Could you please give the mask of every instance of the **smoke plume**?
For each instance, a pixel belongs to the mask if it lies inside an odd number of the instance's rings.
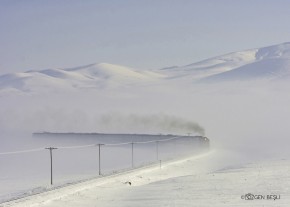
[[[128,115],[124,115],[116,113],[112,113],[108,114],[102,115],[100,121],[100,125],[107,127],[114,128],[119,128],[130,130],[141,130],[144,132],[149,132],[176,133],[187,134],[187,133],[203,135],[205,134],[205,130],[198,123],[184,119],[185,118],[178,117],[171,115],[162,114],[144,115],[132,114]]]

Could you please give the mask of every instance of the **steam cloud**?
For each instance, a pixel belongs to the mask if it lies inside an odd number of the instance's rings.
[[[202,135],[206,134],[204,128],[197,123],[178,117],[170,115],[161,114],[147,115],[140,115],[134,114],[128,115],[124,115],[113,113],[109,113],[111,114],[106,114],[101,116],[100,124],[107,127],[116,127],[116,126],[128,128],[148,130],[150,132],[158,130],[164,132],[183,133],[181,134],[190,133],[196,133]]]

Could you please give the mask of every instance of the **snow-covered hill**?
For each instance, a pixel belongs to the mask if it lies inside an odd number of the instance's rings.
[[[212,58],[188,65],[179,67],[164,68],[162,71],[172,78],[184,77],[188,77],[189,75],[192,80],[197,80],[214,75],[229,71],[233,69],[249,63],[251,63],[255,61],[255,53],[258,51],[255,49],[251,50],[244,51],[232,53],[225,55]]]
[[[13,73],[0,76],[0,89],[15,89],[21,91],[38,91],[39,89],[66,90],[89,88],[100,88],[131,84],[141,83],[155,81],[162,77],[162,75],[151,71],[142,71],[122,66],[104,63],[93,64],[75,68],[63,69],[48,69],[37,71],[30,71],[17,73]]]
[[[175,67],[164,69],[163,70],[167,75],[173,78],[177,78],[188,79],[192,81],[205,82],[241,81],[254,80],[272,80],[289,77],[290,73],[290,42],[262,48],[230,53],[228,54],[212,58],[182,67]]]
[[[74,68],[64,69],[48,69],[36,71],[31,71],[7,74],[0,76],[0,91],[5,92],[18,91],[22,92],[53,91],[84,89],[100,89],[124,86],[135,86],[151,83],[168,82],[170,85],[173,81],[178,84],[190,84],[196,82],[200,83],[215,82],[262,80],[289,80],[290,76],[290,42],[277,45],[256,49],[251,49],[239,52],[235,52],[220,56],[204,60],[199,62],[184,66],[167,68],[156,70],[139,70],[127,67],[105,63],[93,64]]]

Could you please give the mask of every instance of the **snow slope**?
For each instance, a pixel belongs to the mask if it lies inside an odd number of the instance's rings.
[[[113,206],[145,206],[233,206],[288,206],[290,199],[288,187],[290,183],[289,176],[285,176],[289,171],[289,160],[269,160],[262,162],[240,163],[233,159],[236,155],[231,152],[213,151],[209,153],[195,157],[190,157],[186,159],[165,164],[159,170],[159,166],[134,171],[115,176],[106,177],[51,191],[42,194],[29,197],[23,199],[2,204],[3,207],[12,206],[42,206],[46,207],[71,206],[102,206],[106,207]],[[264,199],[244,200],[243,196],[249,193],[260,196],[264,196]],[[228,161],[227,167],[223,166],[225,161]]]
[[[146,82],[151,82],[159,79],[163,75],[149,71],[138,71],[134,69],[122,66],[104,63],[93,64],[75,68],[63,69],[48,69],[37,71],[30,71],[18,73],[13,73],[0,76],[0,90],[12,88],[17,90],[26,92],[47,90],[51,89],[54,91],[95,88],[100,88],[116,86]]]
[[[105,63],[93,64],[74,68],[64,69],[48,69],[37,71],[31,71],[7,74],[0,76],[0,91],[9,91],[7,92],[20,91],[24,92],[63,91],[70,90],[75,91],[79,89],[93,89],[116,88],[122,86],[141,86],[149,84],[173,84],[172,79],[177,85],[180,84],[198,82],[206,83],[209,82],[217,82],[263,80],[289,80],[290,74],[290,42],[277,45],[261,48],[235,52],[209,59],[181,67],[173,67],[156,70],[139,70],[127,67]]]
[[[199,62],[184,66],[178,67],[165,68],[161,70],[168,75],[173,78],[186,77],[190,76],[192,80],[197,80],[214,75],[229,71],[240,66],[250,63],[254,62],[256,60],[255,56],[257,49],[249,50],[238,52],[236,52],[216,57],[204,60]]]
[[[246,51],[235,52],[209,59],[182,67],[176,67],[164,69],[163,70],[167,75],[173,78],[179,78],[188,79],[192,81],[205,82],[214,82],[235,81],[239,80],[242,81],[268,79],[278,79],[282,77],[289,76],[290,72],[290,43],[289,42],[262,48],[246,50]]]

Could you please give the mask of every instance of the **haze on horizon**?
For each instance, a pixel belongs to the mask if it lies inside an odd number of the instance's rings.
[[[266,0],[258,0],[232,1],[224,0],[216,1],[210,0],[196,1],[175,0],[167,1],[133,1],[129,0],[123,1],[112,0],[108,1],[79,1],[75,0],[43,1],[19,1],[1,0],[0,5],[0,23],[1,27],[0,44],[0,74],[19,71],[36,70],[47,68],[63,68],[102,62],[117,64],[143,69],[151,69],[177,65],[186,65],[197,61],[235,51],[271,45],[289,41],[290,29],[288,25],[290,2],[281,0],[274,1]]]

